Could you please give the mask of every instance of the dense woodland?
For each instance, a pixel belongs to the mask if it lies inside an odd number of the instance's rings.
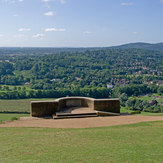
[[[0,98],[8,99],[19,98],[44,97],[80,96],[87,96],[99,98],[116,97],[121,97],[121,95],[127,96],[127,99],[132,96],[137,96],[149,93],[157,93],[161,95],[163,94],[163,52],[159,51],[146,50],[142,49],[110,49],[106,48],[96,49],[67,49],[57,50],[45,48],[21,49],[9,49],[0,49]],[[10,88],[11,85],[15,87]]]

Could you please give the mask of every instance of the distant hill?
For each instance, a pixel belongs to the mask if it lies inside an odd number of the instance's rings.
[[[53,54],[65,52],[76,53],[80,52],[93,51],[103,50],[112,49],[141,49],[157,51],[163,51],[163,42],[161,43],[152,44],[148,43],[139,42],[137,43],[131,43],[118,46],[106,47],[0,47],[0,56],[3,55],[38,55]]]
[[[113,46],[108,48],[115,49],[126,49],[131,48],[144,49],[158,51],[163,51],[163,42],[154,44],[139,42],[137,43],[131,43],[118,46]]]
[[[74,53],[79,52],[91,51],[104,49],[105,48],[95,47],[87,47],[89,48],[82,47],[65,47],[67,48],[63,47],[0,47],[0,56],[3,55],[38,55],[53,54],[65,52],[70,52]]]

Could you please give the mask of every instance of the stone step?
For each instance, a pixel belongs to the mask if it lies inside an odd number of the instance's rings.
[[[85,112],[79,113],[68,113],[60,112],[56,112],[56,116],[70,116],[83,115],[96,115],[96,112],[91,112],[83,113]]]
[[[96,111],[96,114],[99,116],[120,116],[120,113],[107,112],[101,111]]]
[[[99,116],[95,113],[74,113],[76,114],[72,113],[55,113],[57,114],[52,116],[54,120],[55,119],[59,119],[74,118],[81,118],[91,117],[95,117]]]

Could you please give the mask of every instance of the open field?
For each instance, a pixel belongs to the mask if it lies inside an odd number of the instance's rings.
[[[0,100],[0,123],[2,123],[4,121],[10,121],[14,118],[18,118],[19,119],[20,117],[29,116],[30,114],[30,101],[48,100],[55,100],[53,99],[23,99],[19,100]]]
[[[45,100],[54,100],[54,98],[52,99],[47,98],[49,99],[44,98],[46,99],[28,99],[12,100],[0,100],[0,112],[6,112],[4,111],[11,112],[30,112],[30,101],[34,101]]]
[[[160,95],[156,94],[154,95],[158,95],[154,97],[148,96],[142,96],[137,98],[143,100],[151,101],[155,99],[159,102],[157,103],[159,103],[163,102],[163,97]]]
[[[154,116],[163,116],[163,113],[155,113],[145,112],[141,112],[141,115]]]
[[[0,123],[2,123],[4,121],[12,121],[14,119],[19,119],[21,117],[25,117],[31,115],[29,114],[25,114],[11,113],[0,113]]]
[[[76,162],[93,162],[97,163],[102,162],[113,162],[117,163],[121,162],[123,163],[130,162],[134,163],[141,162],[163,162],[163,136],[163,122],[146,122],[137,124],[118,126],[97,128],[81,129],[60,129],[38,128],[0,128],[0,144],[1,148],[0,157],[0,162],[36,162],[40,163],[49,162],[58,162],[60,163],[65,162],[69,163]]]
[[[30,110],[30,101],[32,100],[0,100],[0,110],[1,112],[5,111],[10,112],[29,112]]]
[[[19,89],[17,88],[21,88],[21,89],[25,87],[26,90],[33,90],[29,87],[24,85],[0,85],[2,87],[0,88],[7,87],[10,89],[8,90],[13,90],[14,88]]]

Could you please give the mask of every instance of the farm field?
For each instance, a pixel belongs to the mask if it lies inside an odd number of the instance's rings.
[[[1,148],[0,157],[0,162],[56,162],[123,162],[130,162],[134,163],[141,162],[163,162],[163,136],[163,122],[145,122],[141,123],[128,125],[109,127],[94,128],[84,129],[59,129],[37,128],[0,128],[0,144]]]
[[[159,103],[163,102],[163,97],[161,95],[160,97],[162,98],[158,98],[160,96],[157,97],[156,95],[157,98],[146,96],[142,96],[142,97],[137,98],[143,100],[151,101],[155,99],[159,102],[157,103]]]
[[[32,101],[47,100],[54,100],[54,98],[49,99],[48,97],[48,99],[44,98],[40,99],[29,99],[13,100],[0,100],[0,112],[30,112],[30,102]]]

